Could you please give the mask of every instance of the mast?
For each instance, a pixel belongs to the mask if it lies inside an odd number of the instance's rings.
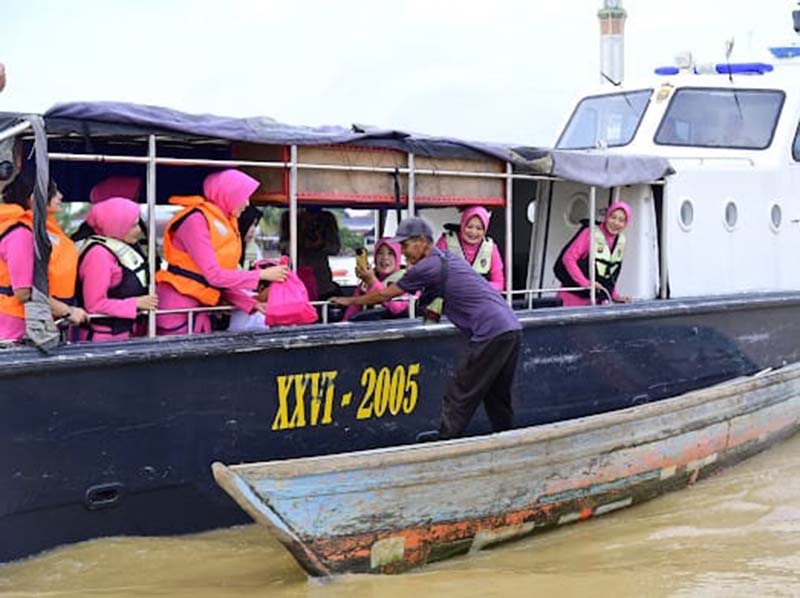
[[[624,77],[624,28],[627,14],[622,5],[622,0],[603,0],[603,8],[598,11],[598,18],[600,26],[600,73],[601,83],[620,84]]]

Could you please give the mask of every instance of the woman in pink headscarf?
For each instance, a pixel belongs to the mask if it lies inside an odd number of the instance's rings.
[[[401,268],[401,257],[402,253],[400,245],[389,238],[380,238],[375,245],[375,261],[373,269],[356,266],[356,275],[361,279],[361,284],[356,287],[355,296],[382,289],[390,284],[398,281],[403,275],[405,271]],[[386,310],[388,317],[396,317],[402,315],[408,308],[408,301],[405,299],[389,301],[381,304]],[[362,306],[350,305],[345,312],[343,319],[347,321],[363,310]]]
[[[159,305],[164,310],[192,308],[217,305],[224,301],[248,313],[265,308],[257,303],[247,291],[256,291],[259,281],[284,281],[288,270],[286,266],[275,266],[259,270],[243,271],[238,269],[242,248],[237,221],[259,184],[257,180],[235,169],[229,169],[207,176],[204,182],[204,196],[172,197],[170,203],[184,208],[168,222],[164,235],[164,258],[169,266],[156,274]],[[158,334],[185,334],[188,330],[188,317],[186,313],[158,315],[157,322]],[[194,332],[208,332],[212,329],[208,312],[197,312],[194,319]]]
[[[625,236],[623,232],[631,220],[631,209],[625,202],[619,201],[611,204],[608,209],[603,223],[595,228],[595,278],[596,302],[601,303],[607,301],[609,296],[613,302],[630,302],[630,297],[617,294],[616,283],[621,269],[625,245]],[[591,233],[589,226],[584,226],[564,248],[556,261],[554,272],[564,287],[591,287],[589,261]],[[565,307],[591,305],[590,291],[562,291],[557,294]]]
[[[102,202],[112,197],[119,198],[125,198],[137,203],[141,187],[141,181],[138,177],[126,176],[110,177],[96,184],[90,191],[90,201],[92,205]],[[70,237],[75,242],[81,241],[96,233],[87,218]]]
[[[474,270],[485,278],[496,290],[501,291],[505,290],[505,279],[503,262],[496,244],[486,234],[489,226],[490,214],[486,209],[480,206],[472,206],[463,211],[458,232],[451,230],[447,230],[436,243],[436,247],[442,250],[447,250],[463,257],[472,265]]]
[[[147,261],[135,246],[141,234],[139,223],[139,205],[130,200],[119,196],[93,205],[87,217],[87,222],[95,232],[82,248],[78,267],[79,294],[83,307],[91,314],[102,314],[108,317],[92,318],[80,332],[80,339],[104,342],[115,340],[127,340],[131,335],[139,310],[154,310],[157,305],[157,296],[148,294],[149,281]]]

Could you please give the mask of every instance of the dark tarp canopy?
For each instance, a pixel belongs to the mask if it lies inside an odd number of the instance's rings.
[[[322,145],[343,144],[387,148],[431,157],[484,159],[491,158],[511,163],[516,171],[549,175],[587,184],[603,187],[652,182],[672,173],[667,159],[651,156],[614,154],[604,151],[572,151],[513,146],[508,144],[469,141],[447,137],[436,137],[390,129],[354,126],[350,129],[338,126],[309,127],[284,124],[267,117],[237,118],[203,114],[190,114],[167,108],[118,102],[77,102],[56,105],[44,114],[48,135],[71,135],[89,138],[97,136],[130,138],[156,134],[189,141],[203,139],[247,142],[269,145]],[[21,115],[0,113],[0,127],[4,128],[19,119]]]

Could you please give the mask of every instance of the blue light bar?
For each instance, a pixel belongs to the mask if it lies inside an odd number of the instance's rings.
[[[675,75],[679,74],[680,71],[678,67],[672,66],[666,66],[662,67],[655,68],[655,74],[664,76]]]
[[[774,67],[770,64],[764,63],[733,63],[729,64],[725,63],[720,63],[715,66],[716,72],[720,74],[762,74],[773,71]]]
[[[787,58],[792,58],[800,56],[800,47],[796,46],[787,46],[783,47],[773,47],[769,48],[774,57],[782,59]]]

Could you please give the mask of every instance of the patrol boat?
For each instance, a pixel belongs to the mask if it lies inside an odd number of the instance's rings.
[[[297,263],[296,217],[302,205],[367,207],[379,211],[377,234],[390,232],[393,213],[420,213],[439,223],[441,206],[483,204],[495,213],[489,233],[503,250],[509,299],[524,326],[523,348],[515,388],[516,425],[521,428],[566,421],[652,403],[767,368],[800,361],[800,273],[791,261],[798,249],[796,189],[800,100],[789,56],[766,66],[675,67],[644,84],[586,96],[577,104],[554,149],[518,148],[415,135],[392,130],[292,127],[269,120],[195,116],[161,108],[113,103],[60,104],[41,117],[19,114],[0,114],[0,138],[37,146],[37,167],[48,164],[68,200],[83,200],[94,183],[110,175],[133,174],[146,179],[149,228],[155,230],[155,207],[171,195],[197,192],[205,174],[224,167],[242,167],[262,181],[254,201],[289,209],[292,263]],[[46,349],[13,345],[0,353],[0,560],[14,559],[64,543],[117,534],[176,534],[245,522],[247,518],[213,482],[208,464],[269,461],[413,444],[437,428],[440,400],[463,337],[446,322],[429,326],[414,318],[335,324],[334,312],[321,305],[323,324],[253,333],[154,338],[150,336],[122,343],[64,344]],[[588,218],[590,227],[613,199],[624,199],[634,210],[618,290],[637,299],[633,304],[566,309],[554,307],[554,262],[563,245]],[[468,434],[487,434],[489,422],[479,413]],[[155,272],[155,239],[151,235],[150,271]]]

